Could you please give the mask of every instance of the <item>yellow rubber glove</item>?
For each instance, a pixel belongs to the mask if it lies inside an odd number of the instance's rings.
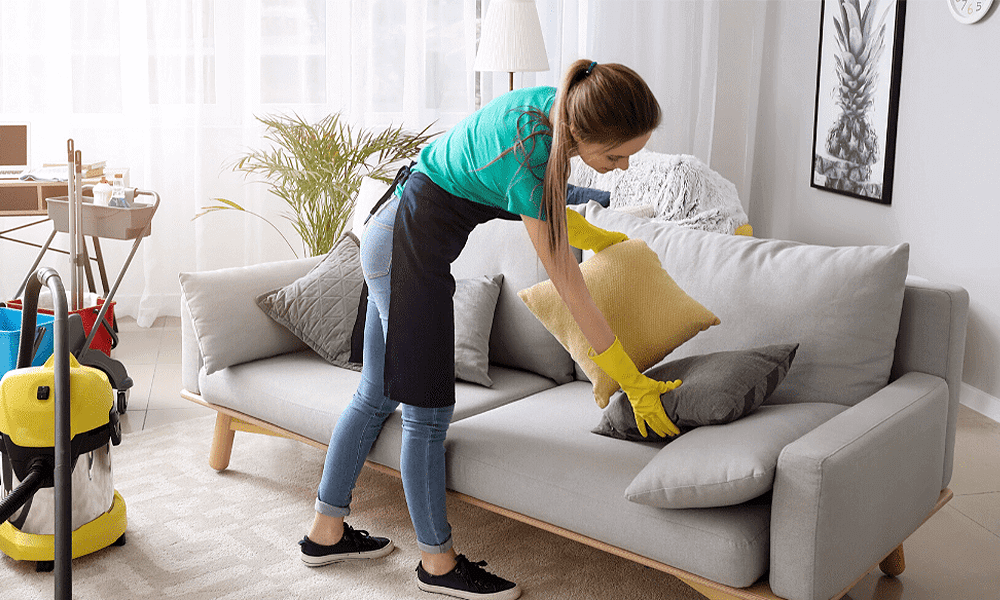
[[[570,245],[576,248],[598,252],[613,244],[628,240],[627,236],[623,233],[605,230],[590,224],[579,212],[567,206],[567,228]]]
[[[609,350],[597,355],[591,347],[589,357],[606,373],[620,385],[631,403],[638,428],[641,435],[647,438],[647,426],[662,437],[674,436],[680,433],[679,428],[667,417],[659,396],[681,385],[682,381],[662,382],[651,379],[640,373],[632,361],[625,352],[617,336]]]

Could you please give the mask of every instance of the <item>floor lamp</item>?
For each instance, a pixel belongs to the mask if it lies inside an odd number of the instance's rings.
[[[509,88],[513,90],[513,72],[544,71],[549,69],[538,13],[534,0],[492,0],[489,4],[482,26],[478,50],[474,65],[475,71],[497,71],[509,73]]]

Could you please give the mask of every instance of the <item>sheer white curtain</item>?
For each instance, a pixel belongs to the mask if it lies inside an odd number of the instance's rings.
[[[603,62],[619,62],[632,67],[647,81],[663,108],[663,122],[646,147],[652,150],[676,154],[693,154],[734,183],[746,209],[753,163],[753,147],[767,4],[764,0],[537,0],[552,69],[538,80],[557,85],[560,73],[574,60],[584,57]]]
[[[226,197],[264,215],[294,241],[281,201],[231,171],[232,162],[244,149],[260,146],[262,130],[254,116],[281,113],[317,120],[332,111],[343,111],[350,121],[365,126],[401,125],[417,130],[434,121],[443,129],[475,109],[474,59],[478,8],[476,0],[91,0],[85,3],[68,0],[0,0],[0,120],[30,122],[32,165],[64,160],[66,139],[73,138],[85,161],[106,160],[109,167],[128,167],[132,185],[159,193],[162,201],[151,228],[115,297],[119,314],[135,315],[140,325],[150,325],[157,316],[179,314],[178,272],[293,258],[292,252],[270,226],[236,212],[192,218],[215,197]],[[38,251],[4,241],[0,246],[0,295],[12,297]],[[132,244],[104,240],[105,259],[113,279]],[[39,244],[51,229],[44,223],[19,235]],[[66,257],[50,251],[43,263],[68,273]],[[0,228],[14,227],[33,219],[6,217]]]
[[[106,160],[110,167],[128,167],[132,185],[159,193],[162,200],[151,229],[116,295],[119,314],[134,315],[142,326],[179,311],[178,273],[293,258],[292,252],[269,226],[250,217],[228,212],[192,219],[214,197],[226,197],[266,216],[294,240],[282,203],[229,169],[241,150],[261,145],[261,129],[254,116],[285,112],[315,121],[335,110],[362,126],[403,125],[416,131],[433,122],[442,131],[508,88],[505,74],[473,73],[479,15],[484,14],[490,0],[88,0],[0,0],[0,121],[30,122],[32,164],[62,160],[66,139],[72,137],[86,160]],[[649,145],[658,151],[695,154],[710,164],[725,164],[748,175],[756,108],[759,51],[749,53],[732,51],[733,39],[752,49],[760,45],[763,3],[756,0],[537,0],[551,71],[516,75],[515,85],[557,85],[564,67],[579,57],[629,64],[649,81],[665,111],[664,123]],[[0,296],[12,296],[36,254],[36,249],[0,241]],[[103,245],[109,270],[115,275],[132,244],[107,240]],[[66,259],[50,252],[44,261],[64,273]],[[51,229],[44,224],[23,235],[40,242]],[[30,220],[5,216],[1,229]],[[726,72],[750,79],[733,86]]]

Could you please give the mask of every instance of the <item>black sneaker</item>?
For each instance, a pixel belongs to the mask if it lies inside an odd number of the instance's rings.
[[[424,570],[421,563],[417,565],[418,587],[423,591],[447,595],[470,600],[480,599],[499,600],[512,600],[520,597],[521,591],[516,584],[488,572],[483,568],[487,563],[483,561],[473,563],[463,555],[458,555],[456,568],[442,576],[434,576]]]
[[[334,545],[321,545],[314,542],[306,536],[300,541],[302,562],[311,567],[317,567],[344,561],[373,559],[385,556],[392,552],[394,545],[388,538],[370,536],[368,531],[360,530],[355,530],[345,523],[343,537]]]

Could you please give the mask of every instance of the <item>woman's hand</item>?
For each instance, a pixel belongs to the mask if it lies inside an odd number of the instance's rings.
[[[605,373],[617,382],[625,392],[632,406],[639,432],[643,437],[647,437],[647,426],[662,437],[673,436],[680,433],[679,428],[667,417],[659,396],[680,386],[682,381],[662,382],[654,380],[640,373],[625,351],[616,336],[614,343],[605,351],[598,354],[591,349],[589,356]]]
[[[576,248],[598,252],[613,244],[629,240],[625,233],[605,230],[590,223],[578,212],[567,206],[567,229],[569,244]]]

